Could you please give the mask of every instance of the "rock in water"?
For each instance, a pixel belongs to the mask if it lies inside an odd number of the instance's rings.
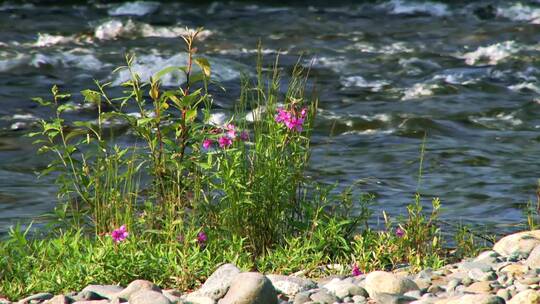
[[[415,290],[419,289],[417,285],[410,279],[398,276],[392,273],[381,271],[376,271],[368,274],[365,281],[365,287],[367,291],[373,299],[376,293],[382,293],[397,294],[401,295],[409,291]]]
[[[223,299],[218,302],[220,304],[278,304],[277,294],[270,280],[260,273],[252,272],[237,274],[232,281],[229,290]]]

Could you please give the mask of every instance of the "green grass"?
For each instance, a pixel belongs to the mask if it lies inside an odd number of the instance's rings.
[[[221,263],[233,263],[246,270],[289,274],[299,272],[312,277],[327,275],[320,266],[331,264],[343,265],[332,271],[349,274],[354,263],[366,272],[377,269],[390,269],[406,263],[412,272],[425,267],[438,268],[454,256],[449,255],[438,224],[439,200],[433,199],[430,212],[425,212],[419,194],[408,207],[403,218],[391,219],[384,212],[385,226],[383,232],[370,228],[372,195],[353,198],[353,184],[341,193],[307,178],[304,171],[309,161],[311,132],[317,109],[317,99],[306,96],[305,89],[309,71],[297,65],[284,88],[277,59],[270,69],[264,69],[259,58],[254,79],[245,76],[235,112],[227,123],[234,124],[235,138],[230,126],[211,125],[212,97],[207,86],[214,85],[208,60],[195,54],[197,31],[185,37],[188,64],[184,67],[168,67],[144,83],[132,69],[134,55],[126,56],[126,66],[118,68],[131,72],[131,79],[123,84],[124,93],[114,97],[107,94],[109,83],[95,83],[96,87],[80,92],[84,101],[53,87],[51,100],[35,99],[40,105],[53,109],[54,116],[41,122],[41,128],[32,134],[41,153],[50,153],[56,157],[42,174],[55,173],[59,189],[59,203],[48,231],[41,235],[32,235],[15,228],[6,241],[0,242],[0,293],[14,300],[33,293],[46,291],[56,293],[79,290],[89,284],[126,284],[137,278],[150,280],[165,288],[194,289]],[[63,114],[74,106],[69,101],[91,103],[96,110],[95,121],[67,121]],[[116,131],[107,126],[112,119],[122,121],[132,132],[138,145],[126,148],[115,144]],[[168,73],[184,73],[188,81],[176,88],[162,88],[159,79]],[[124,224],[130,233],[126,240],[114,244],[109,233]],[[467,245],[465,255],[477,249],[476,240],[462,234],[458,241]],[[245,119],[248,109],[257,109],[254,122]],[[203,232],[208,236],[207,242],[197,242],[197,235]],[[277,113],[282,113],[290,125],[276,119]],[[138,117],[126,114],[128,108],[137,109]],[[204,148],[203,143],[209,140],[214,144],[211,149]],[[216,143],[225,139],[231,140],[223,148]],[[401,236],[395,234],[397,227],[405,233]]]

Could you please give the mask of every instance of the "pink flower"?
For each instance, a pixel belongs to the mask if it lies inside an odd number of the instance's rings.
[[[280,122],[285,122],[290,120],[291,116],[291,114],[287,111],[282,108],[279,108],[277,109],[278,113],[275,119],[275,121],[279,123]]]
[[[283,123],[289,130],[295,130],[299,132],[303,131],[303,125],[307,111],[304,107],[301,111],[300,116],[300,117],[295,116],[293,112],[289,112],[281,108],[277,109],[278,113],[276,116],[275,121],[279,123]]]
[[[226,126],[227,132],[227,136],[231,139],[235,139],[236,137],[236,127],[232,124],[227,124]]]
[[[202,144],[203,148],[207,150],[212,146],[213,142],[211,139],[205,139]]]
[[[240,135],[240,139],[243,141],[247,141],[249,139],[249,135],[247,131],[242,131]]]
[[[404,236],[405,235],[405,231],[402,229],[400,228],[402,227],[397,227],[395,231],[395,235],[400,238]]]
[[[111,232],[111,237],[112,237],[114,242],[117,243],[124,241],[128,236],[128,233],[124,224],[120,228],[116,229]]]
[[[232,145],[232,139],[227,136],[223,136],[219,138],[218,141],[220,148],[226,148]]]
[[[302,108],[301,112],[300,112],[302,120],[303,119],[305,118],[307,114],[307,110],[306,108]]]
[[[205,246],[208,239],[207,235],[203,232],[205,231],[202,231],[198,233],[197,237],[197,241],[200,246]]]
[[[352,271],[352,275],[354,276],[358,276],[363,274],[363,273],[359,268],[357,264],[353,264]]]

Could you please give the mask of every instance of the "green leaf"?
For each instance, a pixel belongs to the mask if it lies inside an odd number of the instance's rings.
[[[194,60],[196,64],[200,67],[203,72],[205,76],[209,78],[211,74],[211,69],[209,61],[205,58],[202,57],[198,58],[197,58]]]
[[[150,123],[155,119],[151,117],[145,117],[147,118],[143,118],[137,119],[137,126],[144,126]]]
[[[60,105],[57,109],[57,111],[59,114],[65,111],[71,111],[75,110],[75,106],[74,106],[70,104],[64,104]]]
[[[87,102],[96,104],[100,104],[101,102],[101,95],[99,92],[88,89],[81,91],[81,93],[84,97],[85,98],[84,101]]]
[[[192,121],[196,118],[197,114],[197,109],[191,109],[186,112],[186,120],[191,122]]]
[[[50,101],[46,101],[42,99],[44,98],[39,97],[35,97],[31,99],[32,101],[36,102],[41,105],[44,106],[48,106],[52,104]]]
[[[163,69],[160,71],[159,71],[153,75],[153,79],[158,80],[165,75],[176,71],[183,71],[185,72],[187,70],[186,67],[180,66],[172,66]]]

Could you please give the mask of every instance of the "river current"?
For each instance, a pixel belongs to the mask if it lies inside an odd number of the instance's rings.
[[[19,221],[26,223],[53,209],[56,202],[56,189],[51,178],[37,179],[35,172],[47,165],[48,159],[38,154],[25,135],[45,113],[30,100],[33,96],[47,96],[53,83],[74,93],[93,86],[93,78],[119,85],[126,75],[110,73],[115,67],[123,64],[124,54],[131,51],[137,54],[136,68],[144,78],[169,65],[180,65],[186,60],[180,36],[188,28],[205,27],[204,38],[198,45],[199,52],[210,58],[214,74],[228,92],[216,95],[216,112],[229,114],[238,95],[241,72],[253,71],[259,39],[268,62],[279,54],[284,71],[289,71],[302,55],[300,63],[312,67],[311,75],[320,99],[309,174],[318,180],[329,183],[339,182],[341,187],[357,182],[354,191],[375,193],[378,209],[385,209],[392,215],[401,215],[418,190],[426,200],[440,196],[443,206],[442,217],[451,222],[488,226],[502,232],[523,219],[523,208],[529,200],[535,201],[540,168],[540,1],[459,1],[433,2],[392,0],[385,1],[316,2],[293,4],[258,2],[130,2],[107,4],[16,4],[8,2],[0,5],[0,234]],[[418,178],[420,152],[425,135],[425,152],[421,179]],[[92,113],[82,109],[73,116],[91,119]],[[165,81],[173,86],[179,79],[169,78]]]

